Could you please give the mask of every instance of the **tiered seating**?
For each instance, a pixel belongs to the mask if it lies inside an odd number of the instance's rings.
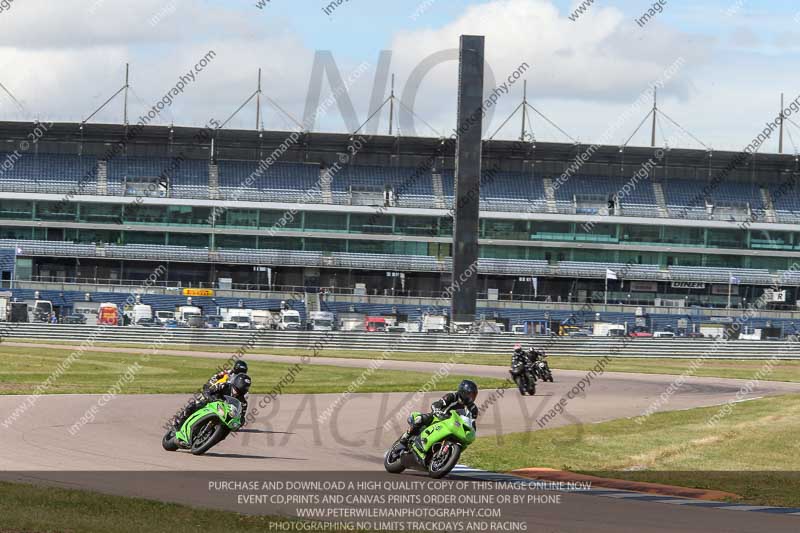
[[[800,194],[798,194],[797,185],[793,187],[785,183],[779,183],[769,187],[769,193],[772,199],[773,207],[779,221],[783,222],[794,223],[800,222]]]
[[[349,165],[337,172],[333,180],[335,185],[334,190],[339,194],[338,199],[350,198],[350,202],[342,203],[352,203],[353,195],[362,192],[370,193],[379,199],[379,204],[383,205],[383,194],[387,186],[392,190],[396,206],[403,207],[415,207],[428,208],[433,207],[433,190],[431,172],[411,167],[390,167]]]
[[[630,179],[603,177],[573,177],[562,184],[554,191],[560,213],[567,209],[569,213],[574,213],[574,206],[581,203],[581,199],[595,198],[602,202],[607,204],[609,198],[616,197],[622,209],[622,214],[638,216],[658,216],[658,210],[656,198],[651,183],[646,180],[639,180],[635,185],[629,185]],[[584,214],[596,214],[594,213],[580,213]],[[607,205],[603,206],[607,209]]]
[[[10,192],[94,194],[95,189],[97,160],[93,157],[80,157],[76,155],[52,154],[39,154],[29,151],[20,154],[19,158],[6,153],[0,153],[0,161],[4,161],[10,156],[14,162],[7,170],[0,170],[0,190]]]
[[[154,157],[145,158],[139,157],[119,157],[108,161],[108,189],[112,194],[160,196],[162,191],[154,186],[143,190],[138,186],[134,188],[133,184],[166,182],[169,196],[179,198],[208,198],[208,162],[204,160]]]
[[[284,202],[319,203],[323,202],[320,186],[320,166],[315,164],[291,163],[275,163],[259,173],[259,161],[221,160],[218,162],[219,176],[219,190],[221,199],[238,200]]]
[[[724,181],[714,186],[702,181],[682,180],[668,180],[663,183],[663,187],[670,216],[679,217],[706,219],[710,217],[706,207],[706,200],[710,202],[714,207],[715,214],[713,218],[729,219],[727,218],[739,219],[747,216],[749,210],[763,212],[764,206],[758,185],[738,182]]]
[[[481,179],[480,194],[481,209],[489,211],[534,212],[546,212],[546,198],[544,184],[541,178],[512,172],[498,172],[484,171]],[[455,193],[455,179],[453,170],[444,170],[442,174],[443,190],[445,201],[448,207],[452,207]]]

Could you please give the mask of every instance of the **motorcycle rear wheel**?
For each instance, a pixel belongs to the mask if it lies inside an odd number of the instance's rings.
[[[175,440],[174,432],[171,430],[166,433],[162,439],[162,446],[164,450],[169,451],[178,451],[179,447]]]
[[[384,459],[384,466],[386,471],[390,473],[397,474],[402,473],[405,469],[401,461],[401,454],[397,453],[394,457],[393,461],[389,460],[394,455],[397,444],[396,442],[386,453]]]

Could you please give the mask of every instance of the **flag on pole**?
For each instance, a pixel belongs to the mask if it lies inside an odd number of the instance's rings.
[[[730,274],[729,281],[730,284],[740,284],[741,280],[737,277]]]
[[[616,273],[610,269],[606,268],[606,280],[617,280],[618,278]]]

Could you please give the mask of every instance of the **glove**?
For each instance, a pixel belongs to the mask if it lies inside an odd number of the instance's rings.
[[[439,419],[447,419],[448,417],[446,413],[443,410],[437,409],[433,411],[434,416]]]

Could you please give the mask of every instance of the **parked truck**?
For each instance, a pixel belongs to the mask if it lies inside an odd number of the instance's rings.
[[[365,325],[366,331],[371,332],[385,332],[387,326],[385,317],[367,316],[365,319]]]
[[[11,297],[11,293],[0,293],[0,321],[4,322],[8,321],[9,315],[8,317],[9,309],[9,302]]]
[[[351,312],[344,313],[340,313],[338,317],[338,329],[341,331],[360,331],[362,332],[366,330],[365,319],[365,315],[361,313]]]
[[[278,311],[277,317],[272,317],[277,319],[276,329],[284,331],[295,331],[300,330],[302,326],[299,312],[295,310],[287,308],[283,308]]]
[[[194,322],[198,319],[202,319],[202,310],[200,307],[192,305],[186,305],[182,306],[177,306],[175,312],[174,317],[177,322],[190,326],[190,320]]]
[[[150,321],[153,319],[153,311],[151,306],[146,304],[136,303],[125,313],[127,315],[130,325],[137,325],[141,320]]]
[[[447,317],[443,315],[425,314],[422,317],[422,323],[421,328],[422,332],[431,333],[443,333],[447,331]]]
[[[253,327],[256,329],[271,329],[273,326],[273,322],[272,313],[268,310],[253,310],[251,318]]]
[[[225,329],[232,328],[231,326],[223,326],[223,324],[236,324],[236,329],[250,329],[253,325],[253,310],[241,308],[222,308],[221,311],[222,320],[219,326]]]
[[[107,303],[101,303],[98,310],[98,325],[115,326],[119,325],[120,319],[120,314],[117,305],[113,303],[105,302]]]
[[[626,329],[625,325],[606,322],[594,322],[592,325],[592,332],[593,336],[610,337],[624,337],[626,334]]]
[[[315,311],[310,313],[308,325],[309,329],[315,331],[332,331],[334,328],[334,313],[323,311]]]

